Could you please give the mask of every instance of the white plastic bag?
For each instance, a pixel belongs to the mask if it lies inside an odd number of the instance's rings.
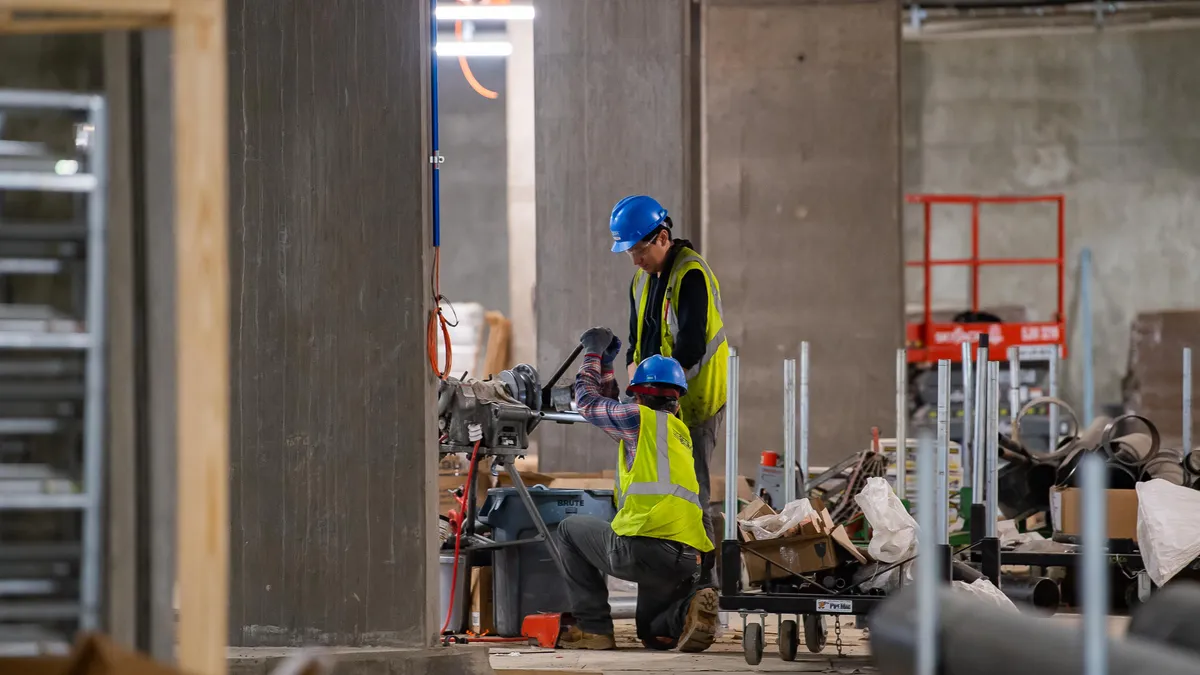
[[[812,519],[816,523],[818,515],[807,498],[792,501],[785,506],[781,512],[748,520],[739,520],[740,526],[757,540],[767,540],[789,535],[795,532],[804,521]]]
[[[918,524],[907,511],[900,499],[896,496],[887,480],[881,477],[870,477],[860,493],[854,498],[873,530],[868,550],[874,559],[884,563],[893,563],[908,559],[914,555],[917,547]]]
[[[1162,479],[1155,479],[1137,484],[1138,512],[1137,530],[1138,544],[1146,570],[1154,584],[1161,586],[1168,581],[1200,555],[1200,492],[1187,487],[1179,486]]]
[[[953,589],[972,595],[982,601],[1016,612],[1020,612],[1014,602],[986,578],[981,578],[969,584],[963,581],[953,581]]]

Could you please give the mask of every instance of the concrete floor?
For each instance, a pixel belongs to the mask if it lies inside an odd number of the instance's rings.
[[[766,627],[766,645],[762,662],[756,666],[749,666],[745,661],[741,645],[742,633],[740,619],[734,615],[730,627],[709,650],[701,654],[648,651],[636,640],[632,621],[619,621],[617,628],[617,650],[602,652],[589,652],[524,648],[492,648],[489,661],[497,675],[508,675],[562,672],[587,675],[618,673],[706,672],[729,673],[787,672],[830,673],[877,673],[870,665],[869,652],[863,631],[852,628],[853,619],[843,621],[844,657],[839,658],[833,644],[833,623],[829,623],[829,644],[822,654],[809,654],[802,645],[795,662],[785,662],[780,659],[776,645],[776,618],[769,618]]]

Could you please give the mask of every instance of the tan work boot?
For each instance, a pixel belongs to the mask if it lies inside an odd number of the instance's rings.
[[[615,641],[613,635],[588,633],[573,625],[568,628],[564,633],[559,636],[558,647],[564,649],[597,650],[608,650],[615,649]]]
[[[680,652],[701,652],[707,649],[714,641],[718,623],[718,596],[716,590],[711,588],[703,588],[696,592],[689,604],[685,618],[683,629],[678,642]]]

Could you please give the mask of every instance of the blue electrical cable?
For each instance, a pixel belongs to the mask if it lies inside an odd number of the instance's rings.
[[[438,91],[437,22],[436,14],[437,0],[430,0],[431,78],[431,146],[433,247],[440,247],[440,179],[439,126]]]

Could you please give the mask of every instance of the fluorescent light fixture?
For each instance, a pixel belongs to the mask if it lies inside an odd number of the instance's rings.
[[[441,57],[457,57],[461,56],[472,57],[505,57],[511,55],[514,49],[510,42],[502,41],[439,41],[436,46],[437,55]]]
[[[447,4],[439,3],[435,10],[435,15],[438,21],[496,21],[533,20],[535,13],[534,7],[530,5],[481,5]]]

